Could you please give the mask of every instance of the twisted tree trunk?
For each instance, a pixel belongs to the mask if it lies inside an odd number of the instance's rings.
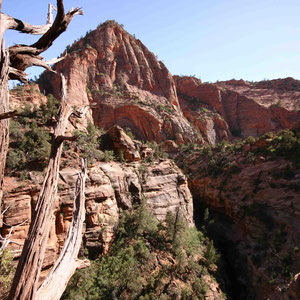
[[[83,14],[79,8],[71,9],[66,15],[64,9],[63,0],[57,0],[57,14],[53,23],[53,5],[49,5],[47,21],[45,25],[38,26],[27,23],[4,14],[1,10],[2,0],[0,0],[0,209],[3,195],[3,181],[4,171],[9,140],[9,118],[13,116],[15,112],[9,112],[9,104],[8,79],[16,79],[23,82],[27,82],[25,71],[30,66],[41,66],[52,71],[50,64],[55,62],[45,62],[40,54],[49,48],[57,37],[66,30],[73,17],[77,14]],[[47,243],[48,242],[54,203],[56,195],[59,167],[65,131],[68,119],[72,112],[72,108],[66,103],[65,94],[63,92],[63,98],[60,110],[58,122],[55,131],[51,149],[51,153],[47,171],[44,181],[37,203],[30,227],[28,236],[24,244],[22,252],[13,281],[12,287],[10,292],[9,299],[23,300],[36,299],[36,294]],[[57,274],[61,273],[61,265],[65,266],[66,261],[72,262],[77,256],[81,238],[83,218],[82,211],[82,203],[77,208],[80,210],[74,212],[73,231],[70,232],[67,245],[58,264],[52,274]],[[3,34],[7,29],[11,29],[20,31],[24,33],[42,35],[38,41],[31,45],[15,45],[6,49],[4,48]],[[43,295],[43,299],[52,299],[45,295],[46,288],[40,290]],[[77,199],[84,199],[81,191]],[[80,183],[81,190],[84,191],[84,183]],[[64,79],[62,76],[62,84],[64,89]],[[0,227],[2,222],[0,210]],[[66,282],[71,275],[64,278]],[[49,287],[48,282],[44,285]],[[69,255],[71,249],[72,256]]]
[[[59,257],[51,271],[37,292],[36,299],[39,300],[59,300],[65,289],[68,282],[77,268],[85,267],[89,265],[89,261],[87,260],[82,261],[77,259],[81,244],[82,238],[83,225],[85,218],[85,186],[86,170],[84,160],[82,164],[82,169],[78,176],[76,184],[72,222],[69,231],[68,236],[63,249]]]
[[[8,112],[9,107],[9,101],[8,78],[8,54],[4,47],[4,41],[0,39],[0,95],[1,99],[0,104],[0,114]],[[0,119],[0,213],[1,211],[2,200],[3,194],[3,180],[6,161],[6,154],[8,149],[9,139],[9,119]],[[2,214],[0,214],[0,228],[2,225]]]
[[[71,9],[66,15],[64,9],[63,0],[57,0],[57,14],[53,23],[53,5],[49,4],[47,20],[46,24],[42,25],[33,25],[14,18],[1,12],[2,0],[0,0],[0,212],[3,194],[3,179],[9,140],[9,119],[12,115],[9,112],[9,98],[8,79],[16,79],[22,82],[27,82],[27,78],[25,72],[26,68],[34,65],[43,67],[52,71],[50,64],[54,63],[53,61],[45,62],[40,54],[49,48],[57,37],[66,30],[73,17],[78,14],[84,14],[79,8]],[[15,45],[6,49],[5,50],[3,36],[7,29],[17,30],[23,33],[31,34],[42,35],[40,39],[35,43],[29,46],[23,45]],[[0,226],[2,226],[2,218],[0,214]]]
[[[64,135],[68,120],[72,112],[72,108],[66,101],[65,97],[63,96],[58,119],[57,125],[54,132],[54,138],[52,143],[49,163],[41,191],[38,198],[32,221],[30,225],[28,236],[25,241],[17,269],[13,280],[12,287],[10,292],[9,299],[21,300],[34,299],[38,287],[40,274],[41,271],[51,226],[51,219],[54,208],[54,203],[57,191],[57,184],[59,173],[59,168],[63,145],[63,141],[60,137]],[[64,83],[64,78],[62,82]]]

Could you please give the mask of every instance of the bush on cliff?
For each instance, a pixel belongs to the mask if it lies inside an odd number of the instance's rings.
[[[76,272],[64,294],[63,299],[138,299],[142,300],[151,299],[174,299],[178,297],[182,299],[204,299],[207,291],[207,283],[202,275],[208,275],[213,272],[210,263],[207,267],[207,262],[216,260],[217,255],[213,257],[213,251],[207,249],[207,245],[211,250],[214,246],[203,235],[194,228],[190,228],[179,212],[175,215],[169,213],[165,223],[158,222],[151,214],[144,204],[133,211],[127,211],[123,213],[116,234],[115,240],[107,256],[100,256],[98,260],[94,261],[89,269],[81,270]]]
[[[38,126],[37,122],[34,120],[28,124],[23,131],[19,130],[18,132],[16,131],[20,128],[19,124],[13,121],[11,123],[11,137],[10,150],[7,156],[7,167],[11,170],[21,170],[25,168],[31,168],[35,165],[41,167],[45,166],[49,158],[51,146],[50,143],[50,134],[43,128]]]
[[[50,94],[47,97],[47,102],[41,104],[40,108],[26,104],[21,110],[18,116],[10,122],[10,149],[8,153],[6,167],[12,171],[25,169],[42,168],[47,164],[49,158],[51,146],[50,144],[51,140],[49,130],[43,126],[49,121],[57,118],[59,105],[59,101]]]
[[[11,283],[15,269],[12,264],[13,256],[11,252],[7,250],[4,250],[0,255],[0,299],[5,299],[6,296],[8,296],[9,289],[11,285]]]

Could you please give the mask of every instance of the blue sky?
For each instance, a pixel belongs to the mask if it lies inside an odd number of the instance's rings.
[[[163,61],[172,74],[187,75],[195,75],[205,81],[213,82],[219,80],[227,80],[232,78],[258,81],[265,79],[281,78],[290,76],[300,80],[300,0],[175,0],[108,0],[64,0],[66,10],[73,6],[78,6],[83,8],[85,15],[75,17],[67,30],[44,55],[46,59],[58,56],[65,49],[66,45],[71,44],[90,29],[95,29],[97,25],[108,19],[113,19],[122,24],[126,30],[138,38]],[[34,24],[44,24],[46,17],[48,1],[18,0],[2,0],[2,11],[15,17]],[[32,42],[38,38],[14,32],[9,30],[5,35],[7,45]],[[30,69],[31,77],[41,70]]]

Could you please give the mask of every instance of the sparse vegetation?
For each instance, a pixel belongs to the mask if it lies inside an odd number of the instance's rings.
[[[101,137],[104,132],[102,129],[98,128],[93,124],[89,121],[87,128],[87,132],[79,130],[74,131],[73,134],[76,138],[76,145],[80,152],[81,157],[87,159],[89,165],[94,163],[97,161],[103,161],[108,162],[116,159],[114,152],[109,150],[101,151],[100,148],[101,141]]]
[[[11,149],[8,153],[7,158],[7,167],[12,171],[17,170],[21,170],[25,168],[32,168],[36,167],[40,168],[45,166],[49,158],[51,145],[50,144],[51,139],[49,132],[44,129],[43,127],[39,127],[39,123],[34,119],[29,122],[27,115],[17,122],[13,121],[11,123],[11,134],[10,136],[11,140],[10,145]],[[22,130],[22,122],[26,127]],[[25,113],[27,108],[24,108]]]
[[[0,297],[1,299],[5,299],[8,295],[9,290],[15,269],[12,263],[13,258],[13,254],[8,250],[4,250],[4,252],[0,253]]]
[[[179,212],[175,215],[168,213],[165,224],[157,221],[143,203],[133,211],[125,211],[120,221],[116,235],[115,241],[107,256],[100,256],[98,260],[94,261],[89,269],[77,271],[64,294],[63,299],[111,299],[115,298],[120,299],[172,299],[177,296],[183,299],[204,299],[207,291],[207,283],[202,275],[209,274],[213,276],[212,266],[216,263],[218,257],[212,243],[194,228],[190,228]]]
[[[153,152],[149,158],[146,159],[149,161],[160,159],[164,159],[168,158],[168,154],[165,152],[163,150],[159,144],[158,144],[154,141],[147,141],[146,145],[153,150]]]

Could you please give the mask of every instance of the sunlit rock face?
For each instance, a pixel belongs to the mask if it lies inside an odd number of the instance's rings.
[[[164,221],[168,212],[176,213],[180,212],[190,225],[194,225],[192,197],[187,184],[187,178],[176,165],[173,161],[166,159],[152,160],[148,162],[141,160],[152,154],[151,150],[141,143],[133,140],[119,127],[113,127],[107,133],[105,138],[109,147],[117,155],[121,149],[124,154],[124,161],[95,162],[88,168],[86,186],[86,210],[85,231],[83,239],[84,246],[93,254],[106,253],[111,245],[122,211],[130,209],[144,202],[158,220]],[[3,202],[3,207],[7,209],[3,217],[4,224],[0,231],[3,238],[9,234],[11,226],[16,226],[10,238],[16,242],[9,245],[9,249],[15,252],[17,258],[27,235],[30,223],[39,192],[43,181],[43,174],[39,172],[28,172],[29,179],[22,182],[18,177],[6,176],[4,183],[5,196]],[[58,191],[56,199],[51,231],[44,263],[44,269],[51,267],[57,258],[66,238],[72,220],[73,210],[74,190],[79,170],[79,156],[73,152],[74,155],[62,158],[62,166],[59,173]]]
[[[68,87],[68,93],[71,103],[77,106],[89,106],[87,117],[99,126],[108,129],[114,125],[119,125],[124,128],[128,127],[141,140],[154,140],[158,142],[166,140],[174,140],[178,143],[191,142],[197,139],[197,135],[190,124],[183,116],[179,106],[175,84],[172,76],[162,62],[157,60],[156,56],[145,47],[142,42],[131,35],[115,22],[107,21],[68,48],[70,52],[63,61],[59,62],[56,66],[57,71],[64,74],[67,79]],[[60,78],[46,71],[39,80],[41,89],[54,94],[56,98],[60,96]]]
[[[222,140],[230,140],[234,137],[258,136],[268,132],[288,128],[293,128],[300,118],[300,93],[299,89],[300,83],[296,80],[289,78],[264,82],[252,83],[241,80],[234,80],[219,82],[213,84],[203,83],[198,79],[193,77],[184,77],[174,76],[180,105],[186,118],[199,129],[206,141],[211,144],[215,143]]]
[[[90,119],[98,126],[108,129],[114,125],[130,128],[137,138],[141,140],[154,140],[158,142],[173,140],[178,144],[195,143],[204,143],[215,144],[222,140],[231,140],[236,137],[258,136],[267,132],[292,127],[299,120],[300,92],[298,88],[299,82],[290,78],[266,82],[252,83],[241,80],[231,80],[213,84],[203,83],[198,79],[190,76],[172,76],[163,63],[137,39],[123,29],[120,25],[113,21],[107,21],[67,48],[68,54],[64,60],[54,66],[59,73],[63,73],[67,79],[69,100],[78,107],[87,107],[86,117],[75,125],[79,128],[84,128]],[[56,97],[60,98],[60,77],[46,71],[39,80],[41,92],[53,93]]]

